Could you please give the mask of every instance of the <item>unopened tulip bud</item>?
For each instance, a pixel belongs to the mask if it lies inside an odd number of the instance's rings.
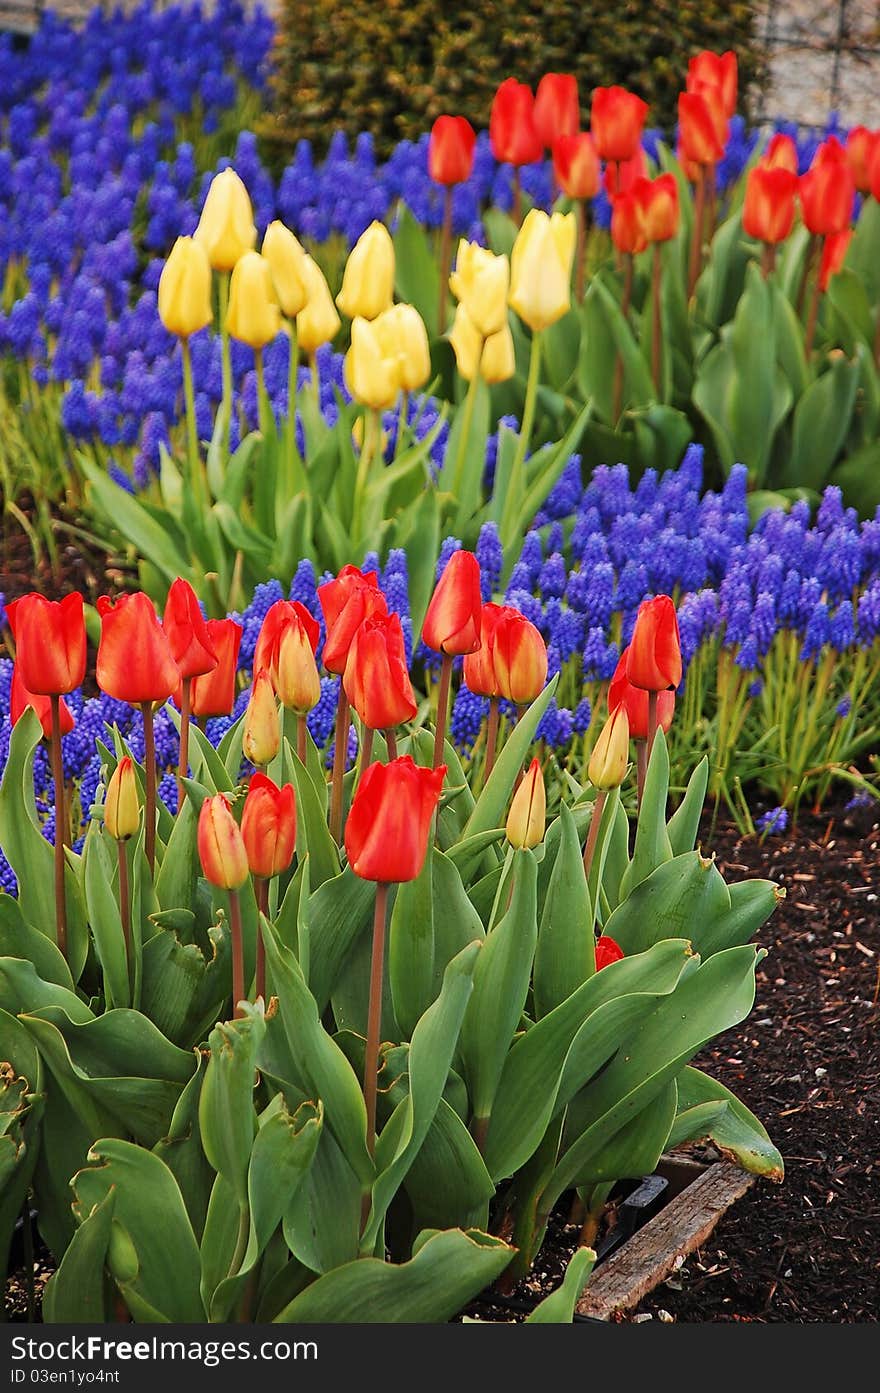
[[[278,640],[277,647],[273,656],[272,679],[279,699],[284,707],[304,716],[316,706],[321,696],[320,679],[314,652],[309,635],[303,625],[294,622],[285,626]]]
[[[602,729],[592,752],[588,768],[590,781],[597,790],[608,790],[620,786],[625,775],[629,754],[629,723],[625,707],[622,703],[614,709]]]
[[[138,831],[140,810],[137,779],[135,773],[132,759],[126,756],[119,760],[107,787],[104,808],[104,822],[109,835],[119,842],[134,835]]]
[[[682,675],[682,663],[677,615],[672,599],[666,595],[660,595],[642,602],[639,608],[631,642],[628,651],[626,673],[628,681],[634,686],[649,691],[660,692],[680,686]]]
[[[213,316],[211,301],[211,266],[203,246],[192,237],[178,237],[161,272],[158,289],[158,312],[162,323],[168,332],[185,339],[211,323]]]
[[[293,857],[296,843],[296,802],[293,786],[289,783],[280,788],[268,777],[257,771],[251,778],[242,813],[241,832],[252,874],[266,878],[279,874],[288,868]]]
[[[255,676],[250,697],[244,718],[242,750],[244,757],[256,766],[266,766],[279,752],[281,735],[278,707],[269,671],[263,667]]]
[[[275,220],[267,227],[262,246],[262,255],[269,264],[275,291],[283,315],[288,319],[294,319],[306,306],[308,295],[304,267],[307,254],[293,233],[280,220]]]
[[[209,188],[194,237],[203,247],[213,268],[221,272],[231,271],[241,257],[255,246],[256,233],[251,202],[245,185],[233,169],[229,168],[216,175]]]
[[[395,268],[394,246],[389,231],[383,223],[374,220],[360,237],[349,255],[344,271],[342,287],[335,300],[339,308],[352,319],[359,317],[371,320],[390,307],[393,299]]]
[[[334,338],[340,327],[341,321],[334,305],[326,279],[320,268],[312,258],[307,256],[302,269],[307,295],[305,307],[298,313],[296,321],[299,347],[309,355]]]
[[[269,262],[256,251],[248,251],[237,262],[232,273],[226,327],[232,337],[246,344],[255,351],[261,350],[281,332],[281,318]]]
[[[197,833],[197,845],[203,874],[212,885],[228,890],[236,890],[246,882],[249,872],[247,853],[240,829],[232,813],[225,794],[219,793],[204,800],[199,817]]]
[[[500,696],[520,705],[534,701],[546,685],[548,666],[547,646],[539,630],[515,608],[505,606],[498,617],[492,636],[492,646],[494,665]]]
[[[506,824],[506,836],[511,845],[518,849],[530,849],[540,844],[544,838],[546,815],[546,794],[543,776],[538,759],[534,758],[512,800]]]
[[[534,332],[545,329],[562,317],[570,307],[570,279],[576,239],[576,222],[573,213],[549,215],[534,207],[528,214],[517,236],[511,256],[511,282],[509,304]]]
[[[595,955],[596,967],[598,971],[624,958],[625,954],[617,942],[609,936],[603,935],[596,941]]]

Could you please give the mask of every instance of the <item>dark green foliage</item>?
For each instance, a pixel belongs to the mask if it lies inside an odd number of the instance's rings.
[[[487,126],[492,96],[499,82],[510,75],[534,85],[548,70],[577,73],[585,124],[592,87],[614,83],[624,84],[650,102],[649,124],[671,129],[689,58],[701,49],[735,49],[739,57],[741,94],[760,76],[761,64],[755,24],[755,5],[748,0],[629,0],[616,4],[571,0],[482,0],[481,4],[435,3],[431,0],[385,0],[381,5],[358,0],[283,0],[279,14],[273,111],[265,123],[264,134],[285,144],[307,136],[322,154],[334,130],[373,132],[380,155],[404,137],[418,138],[441,112],[467,115],[477,129]]]

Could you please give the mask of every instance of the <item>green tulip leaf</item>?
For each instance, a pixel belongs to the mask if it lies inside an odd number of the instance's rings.
[[[564,803],[560,811],[561,838],[540,921],[534,965],[534,989],[535,1012],[540,1019],[567,998],[595,972],[593,917],[580,843],[574,817]]]
[[[780,1182],[784,1177],[784,1161],[762,1124],[738,1098],[723,1085],[692,1066],[687,1066],[678,1077],[678,1097],[677,1114],[669,1142],[670,1147],[686,1141],[708,1138],[732,1161],[747,1171]],[[714,1116],[707,1115],[708,1109],[713,1110]]]
[[[111,1238],[111,1228],[116,1197],[114,1189],[110,1191],[82,1220],[58,1267],[47,1283],[43,1294],[42,1317],[45,1324],[106,1323],[111,1319],[106,1278],[104,1269]]]
[[[526,1319],[526,1323],[571,1323],[577,1303],[587,1284],[597,1257],[594,1249],[583,1247],[576,1250],[569,1262],[562,1283],[536,1306]]]

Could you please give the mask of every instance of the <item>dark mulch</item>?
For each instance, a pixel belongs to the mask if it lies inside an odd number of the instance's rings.
[[[54,567],[45,549],[37,561],[28,535],[13,515],[8,513],[0,515],[0,592],[7,602],[36,589],[50,599],[59,599],[74,590],[79,591],[87,602],[94,603],[99,594],[112,594],[132,586],[135,581],[135,569],[118,556],[107,551],[86,535],[88,523],[61,505],[53,508],[53,531],[57,554]],[[34,519],[33,499],[26,495],[15,500],[30,521]]]

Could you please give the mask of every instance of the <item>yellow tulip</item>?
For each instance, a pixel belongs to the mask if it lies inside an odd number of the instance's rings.
[[[362,317],[371,321],[391,306],[393,298],[395,267],[394,247],[390,234],[384,224],[374,220],[363,233],[350,253],[344,270],[342,288],[336,298],[337,305],[350,318]]]
[[[263,241],[262,255],[269,263],[277,297],[283,314],[287,319],[294,319],[305,306],[308,299],[303,266],[307,255],[295,235],[281,222],[277,220],[268,225]]]
[[[256,250],[244,254],[236,264],[232,272],[226,327],[231,336],[258,351],[262,349],[277,336],[281,329],[281,318],[269,264]]]
[[[497,255],[475,243],[470,243],[463,239],[459,243],[456,260],[456,267],[449,279],[450,289],[466,311],[476,330],[486,339],[501,331],[507,322],[507,301],[511,266],[506,255]]]
[[[211,292],[211,267],[203,247],[189,237],[178,237],[161,272],[158,289],[158,310],[161,321],[169,332],[181,338],[185,338],[208,325],[212,321]]]
[[[546,815],[546,793],[542,771],[538,759],[534,758],[512,800],[506,824],[506,836],[511,845],[518,849],[530,849],[540,844],[544,838]]]
[[[606,722],[598,738],[591,755],[588,770],[590,780],[597,790],[607,790],[621,786],[625,774],[629,757],[629,722],[625,707],[621,703],[613,711]]]
[[[125,756],[118,762],[107,788],[104,807],[104,821],[107,832],[117,841],[125,840],[138,832],[140,811],[138,795],[138,787],[131,757]]]
[[[509,326],[506,322],[502,329],[484,340],[473,324],[464,306],[461,302],[457,308],[449,340],[455,353],[458,371],[466,381],[471,381],[478,371],[487,383],[492,384],[508,380],[515,373],[515,361],[513,341]]]
[[[545,329],[562,317],[570,307],[570,280],[576,237],[576,225],[574,213],[549,215],[539,209],[532,209],[528,214],[516,238],[511,257],[511,283],[509,303],[534,333]]]
[[[212,179],[194,236],[203,246],[214,269],[221,272],[231,271],[239,259],[255,245],[256,233],[251,202],[245,185],[233,169],[227,168]]]
[[[307,354],[313,353],[323,344],[333,339],[342,323],[334,305],[326,279],[319,267],[310,256],[306,256],[302,269],[307,295],[305,307],[296,317],[299,346]]]
[[[396,304],[378,317],[374,322],[384,356],[397,358],[398,385],[405,391],[414,391],[424,386],[431,375],[431,367],[428,335],[423,319],[415,308],[408,304]]]
[[[353,319],[351,330],[351,345],[345,357],[343,368],[346,385],[356,401],[376,410],[388,409],[394,402],[400,389],[397,353],[386,354],[376,323],[361,317]]]
[[[242,750],[245,758],[258,767],[267,765],[279,751],[281,736],[279,713],[276,698],[269,671],[262,667],[254,678],[251,693],[245,713],[243,724]]]

